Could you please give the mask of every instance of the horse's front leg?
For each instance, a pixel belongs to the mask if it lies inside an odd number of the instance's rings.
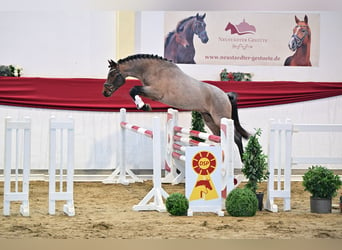
[[[149,104],[145,104],[139,95],[146,96],[146,94],[144,91],[144,87],[142,86],[134,86],[130,91],[129,93],[132,98],[134,101],[136,105],[137,109],[145,111],[151,111],[152,109],[150,105]]]

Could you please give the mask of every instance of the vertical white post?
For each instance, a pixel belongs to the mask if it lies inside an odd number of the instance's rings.
[[[68,196],[67,202],[63,207],[63,211],[70,216],[71,216],[75,215],[73,194],[74,192],[73,186],[74,188],[74,135],[74,123],[72,118],[70,115],[69,119],[72,123],[72,127],[67,128],[67,172],[66,187],[66,191],[69,197]]]
[[[30,166],[31,132],[31,122],[30,118],[26,117],[24,121],[12,121],[10,117],[5,118],[5,153],[4,180],[5,178],[4,187],[4,196],[3,215],[10,215],[10,201],[21,201],[20,212],[23,216],[29,216],[29,184]],[[12,193],[11,188],[11,171],[12,167],[13,159],[15,160],[15,171],[14,184],[15,189]],[[21,192],[19,187],[20,175],[19,170],[22,166],[23,173],[21,179],[22,181]],[[13,147],[13,132],[15,132],[15,144]],[[12,156],[12,149],[15,148],[15,157]],[[22,141],[19,137],[23,137]],[[21,140],[23,144],[21,146]]]
[[[234,152],[233,148],[234,138],[234,127],[233,122],[231,119],[223,118],[221,120],[221,146],[224,156],[223,163],[223,167],[225,174],[225,176],[223,180],[223,188],[227,186],[227,194],[229,194],[234,188]]]
[[[11,201],[9,196],[11,191],[11,171],[12,159],[11,155],[12,143],[12,130],[8,128],[8,122],[9,124],[11,118],[7,117],[5,120],[5,153],[4,157],[5,161],[4,172],[4,176],[5,180],[4,185],[4,197],[3,214],[7,216],[8,215],[10,215],[10,201]]]
[[[173,135],[174,137],[174,127],[177,126],[178,122],[178,111],[174,109],[170,108],[168,109],[167,118],[166,132],[167,134],[166,142],[165,159],[165,164],[168,169],[169,167],[169,171],[166,175],[162,180],[163,183],[168,183],[177,184],[182,181],[183,178],[184,180],[184,173],[178,174],[177,173],[177,167],[181,167],[174,161],[172,155],[174,140]]]
[[[285,163],[284,170],[284,211],[288,211],[291,210],[291,179],[292,159],[292,136],[293,126],[290,120],[288,119],[286,120],[285,139],[284,137],[285,143],[285,154],[284,165]]]
[[[49,137],[50,135],[49,142],[49,214],[51,215],[55,214],[55,201],[52,196],[56,193],[56,158],[57,152],[56,143],[57,145],[56,138],[56,128],[52,126],[53,121],[54,123],[55,117],[51,115],[50,120],[50,124]]]
[[[126,163],[125,158],[126,150],[125,152],[126,146],[126,129],[122,127],[120,127],[120,150],[119,161],[120,167],[119,183],[126,185],[130,183],[126,180]],[[120,121],[125,122],[126,120],[126,110],[124,109],[120,109]]]
[[[153,179],[154,185],[157,189],[161,188],[161,150],[160,121],[159,117],[153,117],[153,136],[152,140],[153,140],[152,144],[153,150]]]
[[[278,206],[274,203],[274,199],[273,195],[274,191],[274,175],[275,161],[276,143],[275,144],[276,136],[276,132],[273,125],[274,125],[275,121],[271,119],[270,124],[269,134],[268,155],[268,167],[269,175],[267,188],[267,192],[268,194],[266,203],[265,208],[266,209],[273,212],[278,212]]]

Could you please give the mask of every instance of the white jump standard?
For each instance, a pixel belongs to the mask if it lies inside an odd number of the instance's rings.
[[[31,145],[31,120],[27,117],[21,121],[13,121],[9,116],[5,120],[5,153],[4,157],[5,161],[4,170],[4,195],[3,214],[6,216],[10,215],[10,203],[13,201],[21,201],[20,212],[23,216],[29,216],[29,185]],[[12,177],[12,167],[15,166],[14,173],[14,181]],[[11,185],[12,181],[14,184],[14,191]],[[12,149],[14,153],[13,155]]]
[[[113,171],[111,175],[106,178],[103,182],[103,183],[108,184],[115,184],[119,183],[124,185],[128,185],[129,183],[142,182],[144,181],[141,179],[130,170],[126,163],[125,155],[126,149],[126,131],[130,129],[133,130],[136,128],[126,123],[126,110],[122,108],[121,110],[120,108],[120,121],[121,119],[120,128],[119,139],[120,143],[119,148],[120,146],[119,155],[119,166]],[[145,130],[141,128],[136,130],[137,133],[145,134],[146,130]],[[148,132],[146,135],[149,136]]]
[[[153,155],[153,188],[149,192],[137,205],[133,206],[133,210],[136,211],[155,210],[161,212],[165,212],[166,208],[163,199],[167,199],[168,193],[162,188],[161,181],[161,168],[162,164],[161,151],[161,140],[160,117],[153,117],[153,131],[126,122],[125,115],[126,109],[121,109],[120,111],[122,120],[120,124],[123,132],[122,137],[122,141],[125,142],[125,136],[126,130],[136,133],[141,134],[147,137],[152,139]],[[124,142],[121,147],[121,154],[123,158],[122,163],[121,173],[125,173],[125,166],[122,165],[125,163],[124,156]],[[152,202],[148,202],[152,200]]]
[[[57,200],[64,200],[67,202],[63,207],[63,212],[69,216],[75,216],[73,193],[74,160],[74,122],[71,117],[66,121],[56,121],[54,117],[50,117],[50,140],[49,163],[49,215],[55,215],[55,205]],[[56,179],[56,174],[58,174],[60,178]],[[56,185],[58,181],[60,186]]]

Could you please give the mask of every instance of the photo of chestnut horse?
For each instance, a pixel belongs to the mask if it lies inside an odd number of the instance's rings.
[[[288,57],[285,61],[284,66],[311,66],[310,56],[311,38],[311,32],[310,28],[308,24],[308,18],[306,14],[303,21],[299,20],[296,15],[295,18],[296,26],[294,27],[293,32],[293,33],[288,44],[290,50],[295,51],[293,55]]]

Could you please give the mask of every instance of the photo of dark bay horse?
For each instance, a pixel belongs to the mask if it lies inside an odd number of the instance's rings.
[[[207,14],[203,14],[201,17],[197,12],[197,16],[191,16],[180,21],[177,25],[175,30],[169,33],[165,39],[164,46],[164,57],[172,62],[177,63],[195,64],[194,56],[195,57],[194,35],[198,36],[202,43],[207,43],[209,39],[206,30],[206,24],[204,20]]]
[[[242,147],[241,136],[246,139],[249,137],[249,133],[240,125],[237,109],[237,99],[235,93],[229,93],[229,95],[216,86],[203,82],[197,80],[184,73],[176,64],[164,58],[158,56],[145,54],[137,54],[120,60],[116,62],[109,60],[109,71],[106,82],[104,84],[102,93],[106,97],[110,97],[121,86],[125,83],[126,77],[133,77],[138,78],[141,82],[143,86],[134,86],[129,93],[139,110],[151,111],[151,106],[143,101],[140,96],[146,97],[155,101],[157,101],[178,109],[200,112],[204,121],[213,134],[220,135],[220,126],[221,118],[225,117],[234,120],[235,132],[235,140],[241,153]]]
[[[285,61],[284,66],[311,66],[310,56],[311,42],[311,32],[310,28],[308,24],[308,18],[306,14],[303,21],[302,21],[295,16],[295,20],[296,24],[293,29],[293,33],[288,44],[288,46],[291,51],[296,51],[293,55],[288,57]]]

